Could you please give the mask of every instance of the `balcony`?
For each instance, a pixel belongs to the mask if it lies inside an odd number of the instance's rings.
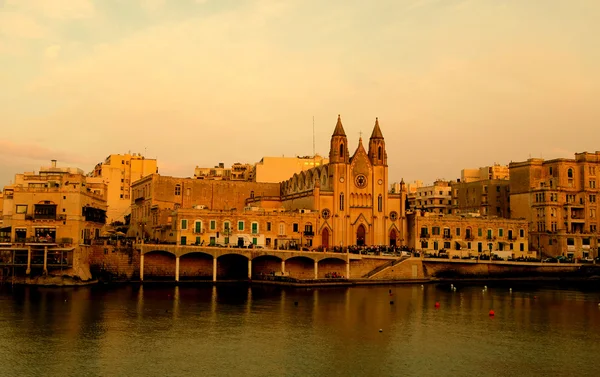
[[[312,230],[310,231],[304,231],[304,236],[314,236],[314,232]]]
[[[430,237],[431,236],[427,233],[421,233],[420,236],[420,238],[429,239]]]
[[[443,237],[444,240],[451,240],[453,238],[452,235],[448,234],[444,234]]]
[[[465,236],[465,240],[469,241],[473,241],[474,240],[474,236],[470,234],[468,234]]]

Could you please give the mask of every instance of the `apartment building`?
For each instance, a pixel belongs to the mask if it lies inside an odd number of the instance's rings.
[[[563,255],[568,257],[581,258],[597,257],[600,250],[600,235],[598,231],[599,220],[598,216],[599,198],[600,152],[590,153],[575,153],[575,159],[563,158],[548,160],[534,158],[521,162],[510,163],[510,205],[512,217],[523,217],[530,223],[531,244],[546,255],[553,256]]]
[[[31,172],[16,175],[14,184],[4,187],[2,241],[6,243],[42,243],[47,245],[60,244],[90,244],[92,239],[100,236],[100,231],[106,222],[106,184],[91,177],[86,177],[81,169],[58,168],[54,159],[50,167],[42,167],[38,174]]]
[[[428,212],[442,214],[450,214],[452,209],[451,182],[441,180],[437,180],[432,185],[424,186],[421,181],[415,181],[415,183],[407,185],[408,195],[408,201],[409,209],[414,210],[419,209]]]
[[[106,196],[108,205],[107,218],[108,224],[117,221],[123,222],[126,215],[130,214],[131,197],[131,184],[136,181],[148,175],[158,173],[157,163],[157,159],[149,159],[140,154],[135,153],[131,154],[112,154],[107,157],[104,162],[98,163],[90,174],[91,177],[100,178],[107,186],[107,192]]]
[[[462,257],[486,255],[490,256],[495,254],[503,258],[512,257],[512,258],[525,257],[536,258],[537,254],[529,249],[528,245],[529,227],[527,221],[492,217],[444,215],[417,210],[416,212],[408,215],[409,241],[408,246],[431,254],[437,254],[443,250],[451,257],[456,255]]]
[[[510,218],[510,186],[508,166],[495,165],[474,169],[463,169],[461,172],[461,179],[456,182],[451,182],[452,200],[452,214],[477,213],[483,216],[494,216]]]
[[[317,211],[298,211],[292,212],[270,211],[254,207],[249,207],[238,211],[213,211],[206,209],[179,209],[173,212],[170,219],[172,232],[164,239],[168,242],[184,245],[197,245],[237,247],[245,247],[252,246],[272,249],[305,248],[311,249],[321,244],[315,237],[316,227],[319,215]]]

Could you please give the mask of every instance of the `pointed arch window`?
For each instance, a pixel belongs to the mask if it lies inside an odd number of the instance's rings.
[[[378,148],[378,159],[381,160],[382,158],[382,148],[380,145]]]
[[[342,192],[340,195],[340,210],[344,211],[344,195]]]
[[[383,211],[383,199],[381,193],[378,197],[378,211],[381,212]]]
[[[344,143],[341,143],[339,149],[339,153],[340,157],[344,157]]]

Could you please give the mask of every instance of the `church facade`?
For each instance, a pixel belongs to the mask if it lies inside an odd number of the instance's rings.
[[[406,244],[407,239],[407,224],[405,214],[405,204],[406,194],[403,181],[396,192],[391,192],[388,171],[386,144],[377,118],[366,150],[361,137],[353,154],[349,154],[349,143],[339,115],[330,143],[329,163],[300,173],[281,183],[281,192],[279,197],[258,197],[250,198],[246,201],[246,205],[261,207],[266,210],[281,208],[287,211],[304,211],[315,213],[315,226],[311,226],[312,245],[330,249],[335,247],[380,245],[399,246]]]

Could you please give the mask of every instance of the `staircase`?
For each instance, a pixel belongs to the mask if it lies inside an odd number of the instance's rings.
[[[392,260],[384,264],[377,267],[370,271],[366,274],[361,277],[364,278],[369,278],[383,270],[396,265],[397,264],[402,262],[405,260],[411,258],[407,256],[402,256],[401,258]]]

